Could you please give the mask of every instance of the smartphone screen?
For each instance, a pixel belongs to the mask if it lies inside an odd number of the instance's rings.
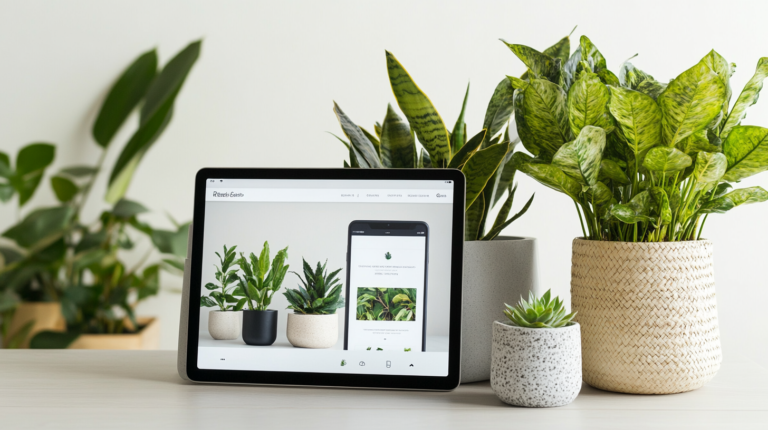
[[[425,331],[426,327],[428,255],[429,231],[427,223],[419,221],[353,221],[349,227],[347,262],[346,322],[344,350],[402,351],[425,351],[426,343]]]

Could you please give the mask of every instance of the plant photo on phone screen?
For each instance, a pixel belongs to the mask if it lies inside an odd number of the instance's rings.
[[[415,321],[416,311],[416,288],[358,288],[357,295],[357,302],[356,319],[368,321]]]

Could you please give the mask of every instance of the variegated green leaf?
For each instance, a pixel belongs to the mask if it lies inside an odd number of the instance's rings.
[[[561,63],[560,60],[553,58],[525,45],[511,44],[501,39],[501,40],[526,66],[533,74],[533,77],[537,79],[545,79],[553,83],[559,83],[559,79]]]
[[[654,80],[644,80],[637,86],[636,90],[651,97],[655,101],[657,100],[659,95],[667,88],[667,84],[663,84],[658,82]]]
[[[725,155],[721,153],[698,152],[693,170],[693,175],[697,182],[696,190],[701,189],[707,185],[718,181],[722,178],[726,171],[727,165],[727,160]]]
[[[697,64],[684,72],[672,81],[658,99],[662,114],[661,124],[663,141],[666,146],[673,146],[693,133],[704,128],[721,113],[722,107],[725,100],[726,89],[718,75],[702,60]]]
[[[464,144],[466,140],[465,129],[466,131],[465,116],[465,112],[468,98],[469,90],[469,85],[468,83],[462,105],[462,108],[455,124],[452,132],[450,136],[451,143],[452,153],[454,153],[460,149]]]
[[[540,148],[542,152],[553,154],[565,143],[570,140],[570,129],[568,123],[567,105],[566,104],[567,96],[560,86],[543,79],[531,79],[529,83],[513,77],[508,77],[515,88],[524,92],[522,114],[525,125],[530,133],[534,145]],[[522,140],[524,138],[523,134],[519,134]],[[516,113],[516,121],[518,117]]]
[[[609,106],[610,112],[619,124],[623,135],[635,156],[642,158],[647,151],[655,146],[661,144],[661,130],[660,123],[662,116],[661,111],[652,98],[639,92],[617,87],[610,87],[611,95]]]
[[[532,154],[536,156],[540,155],[541,149],[536,143],[532,133],[525,120],[523,105],[524,103],[524,91],[520,90],[515,90],[514,102],[515,124],[518,135],[525,149]]]
[[[581,60],[581,50],[579,46],[576,49],[567,61],[563,65],[561,69],[559,85],[567,93],[576,77],[578,67]]]
[[[375,152],[380,155],[381,151],[380,150],[380,142],[378,138],[369,132],[364,128],[363,127],[359,127],[360,129],[369,141],[373,144]]]
[[[473,137],[457,152],[453,156],[449,163],[448,168],[460,169],[481,145],[484,140],[486,133],[485,129]]]
[[[355,151],[355,154],[362,166],[361,156],[365,161],[368,166],[378,168],[383,167],[379,159],[379,155],[374,146],[369,140],[358,126],[342,111],[338,105],[334,101],[334,111],[344,133],[350,142]]]
[[[590,186],[586,191],[586,197],[589,202],[596,206],[601,206],[611,201],[613,194],[608,186],[601,182],[597,182]]]
[[[597,72],[602,69],[607,69],[606,60],[600,52],[587,36],[581,36],[580,40],[581,56],[582,56],[581,60],[587,62],[591,68],[591,72]]]
[[[644,158],[643,165],[648,170],[661,173],[670,173],[679,171],[684,169],[691,165],[693,161],[690,156],[675,148],[663,147],[657,147],[651,149]]]
[[[710,143],[707,137],[707,130],[700,130],[690,135],[676,144],[677,149],[687,154],[692,155],[702,151],[707,152],[721,152],[721,148]]]
[[[574,200],[578,200],[581,193],[582,187],[578,182],[567,175],[560,169],[552,165],[534,161],[530,156],[521,152],[517,152],[512,156],[513,164],[517,169],[544,185],[557,191],[563,192]]]
[[[735,182],[764,171],[768,169],[768,129],[755,126],[735,126],[723,144],[723,152],[727,160],[727,170],[723,179],[730,182]]]
[[[613,74],[610,70],[606,69],[600,69],[597,73],[597,75],[602,82],[606,85],[618,87],[621,85],[618,79],[615,74]]]
[[[727,116],[732,92],[730,84],[730,78],[733,72],[731,66],[720,54],[713,50],[711,50],[702,60],[713,72],[717,74],[725,89],[725,96],[723,104],[721,108],[723,118]]]
[[[768,75],[768,57],[763,57],[758,62],[755,73],[745,86],[735,103],[725,122],[722,130],[720,134],[720,138],[726,140],[731,131],[735,126],[739,125],[746,116],[746,112],[747,108],[756,103],[760,92],[763,86],[763,82]]]
[[[433,164],[438,167],[446,166],[451,157],[450,141],[447,129],[442,119],[427,96],[419,88],[405,69],[395,57],[390,52],[386,52],[387,66],[390,83],[398,104],[421,143],[428,152]]]
[[[487,108],[483,124],[483,128],[487,130],[486,139],[486,144],[501,131],[503,126],[508,122],[513,110],[514,91],[508,79],[503,79],[497,86]]]
[[[614,205],[610,211],[611,215],[625,223],[632,224],[647,221],[652,221],[652,217],[650,216],[651,204],[651,197],[649,191],[644,191],[638,194],[627,203]]]
[[[381,159],[382,163],[385,167],[400,168],[414,168],[414,160],[415,142],[409,124],[400,117],[389,104],[387,111],[381,130]]]
[[[483,233],[481,230],[481,222],[484,216],[484,212],[485,204],[483,195],[481,193],[478,198],[476,198],[473,204],[467,208],[465,215],[465,241],[471,241],[478,240]]]
[[[434,165],[430,156],[428,152],[423,148],[421,148],[418,168],[432,168],[435,166]]]
[[[654,77],[635,67],[629,60],[637,56],[637,54],[630,58],[623,63],[619,70],[618,78],[621,86],[631,89],[636,90],[639,84],[644,81],[649,79],[654,81]]]
[[[602,159],[601,164],[600,172],[598,179],[602,181],[605,180],[609,180],[613,181],[617,184],[622,185],[627,185],[630,183],[629,179],[626,174],[618,164],[617,162],[609,159]]]
[[[481,194],[487,183],[502,162],[509,148],[509,144],[497,144],[476,152],[467,160],[462,170],[466,178],[466,209],[472,205],[479,194]]]
[[[570,33],[569,35],[561,39],[556,43],[543,51],[543,54],[555,59],[560,59],[563,65],[569,58],[570,54]],[[572,30],[571,34],[574,32]]]
[[[765,202],[768,198],[768,192],[759,186],[734,190],[727,194],[721,197],[704,203],[699,210],[700,213],[724,213],[733,208],[746,204]]]
[[[597,182],[601,164],[602,155],[606,142],[606,138],[605,131],[601,128],[588,125],[583,128],[578,136],[574,141],[567,143],[560,148],[553,158],[552,165],[559,168],[565,173],[575,179],[581,184],[585,186],[594,186]]]
[[[649,193],[653,202],[653,210],[656,218],[655,222],[659,222],[662,226],[670,223],[672,218],[672,212],[668,196],[665,190],[660,187],[650,187]]]
[[[574,136],[578,136],[584,126],[590,125],[604,128],[608,132],[612,131],[613,125],[613,120],[609,112],[608,105],[610,98],[610,91],[595,73],[580,72],[579,78],[574,82],[569,91],[567,103],[570,128]]]

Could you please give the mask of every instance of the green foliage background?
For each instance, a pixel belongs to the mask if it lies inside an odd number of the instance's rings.
[[[416,288],[358,288],[357,295],[356,320],[382,321],[415,321],[416,313]]]

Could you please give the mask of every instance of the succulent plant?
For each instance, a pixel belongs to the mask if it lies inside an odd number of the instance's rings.
[[[262,251],[258,257],[252,252],[247,260],[242,252],[238,263],[243,274],[238,277],[238,287],[233,291],[234,296],[245,297],[245,302],[250,310],[265,311],[271,303],[272,297],[281,286],[289,267],[285,262],[288,256],[287,247],[279,251],[270,265],[270,251],[268,242],[265,242]]]
[[[537,299],[531,291],[529,294],[529,300],[525,301],[521,296],[520,302],[514,307],[505,303],[506,308],[503,312],[508,318],[512,325],[529,328],[557,328],[572,325],[572,320],[576,312],[566,315],[566,311],[562,301],[557,297],[550,301],[551,293],[549,289],[546,293]]]
[[[289,302],[288,309],[293,309],[295,313],[315,315],[335,314],[337,309],[344,307],[344,299],[341,295],[342,283],[336,276],[342,269],[338,269],[328,274],[326,269],[327,261],[322,264],[318,262],[314,272],[308,263],[303,259],[303,266],[304,278],[294,271],[301,282],[298,289],[288,289],[283,293]]]
[[[229,248],[225,245],[223,247],[223,256],[216,251],[216,255],[219,257],[220,265],[216,265],[216,272],[215,277],[219,284],[209,283],[205,283],[205,288],[212,291],[209,296],[202,296],[200,302],[200,307],[208,307],[219,306],[221,311],[233,310],[237,311],[241,310],[247,300],[244,298],[239,300],[231,293],[237,288],[232,285],[236,285],[238,281],[237,269],[230,269],[233,264],[237,264],[236,257],[236,246]]]

